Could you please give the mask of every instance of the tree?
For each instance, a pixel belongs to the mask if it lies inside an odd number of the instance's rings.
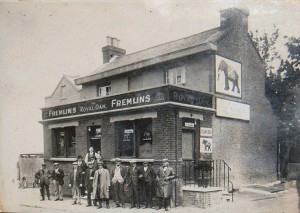
[[[291,151],[300,141],[300,119],[296,116],[297,109],[299,110],[300,106],[297,106],[297,100],[300,96],[300,69],[299,71],[300,63],[300,38],[284,36],[286,40],[285,46],[287,49],[287,54],[277,52],[279,33],[279,29],[274,26],[273,32],[270,36],[266,33],[260,36],[258,31],[256,31],[255,35],[250,31],[250,35],[253,41],[265,64],[266,78],[266,96],[269,100],[272,106],[273,110],[279,121],[278,134],[277,140],[280,145],[281,174],[286,177],[286,166],[289,160]]]

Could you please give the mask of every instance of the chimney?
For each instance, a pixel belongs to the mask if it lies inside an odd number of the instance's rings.
[[[103,56],[103,63],[109,63],[111,59],[115,56],[121,56],[126,54],[126,50],[119,48],[120,40],[116,38],[108,36],[107,37],[107,44],[106,46],[102,48]]]
[[[245,9],[231,8],[223,10],[220,11],[220,24],[221,28],[231,28],[232,30],[236,30],[240,29],[241,30],[246,30],[244,31],[248,32],[248,21],[249,11]]]

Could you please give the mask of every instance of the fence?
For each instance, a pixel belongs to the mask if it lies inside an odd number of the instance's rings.
[[[225,190],[229,191],[230,173],[231,169],[226,163],[224,160],[204,160],[206,161],[201,160],[197,161],[191,160],[183,160],[182,169],[183,180],[185,185],[193,185],[206,188],[207,187],[221,187]]]

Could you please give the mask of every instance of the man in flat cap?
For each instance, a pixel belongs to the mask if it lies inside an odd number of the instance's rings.
[[[54,169],[52,173],[53,182],[54,186],[54,190],[56,197],[55,201],[59,201],[57,200],[63,201],[63,196],[62,187],[64,184],[64,171],[60,168],[59,167],[59,163],[53,163]]]
[[[50,181],[48,180],[52,177],[50,172],[47,168],[46,170],[46,164],[44,163],[43,162],[42,167],[36,174],[35,172],[35,178],[39,180],[40,184],[40,192],[42,197],[41,201],[44,201],[45,199],[45,189],[47,194],[48,200],[50,200],[50,196],[49,187]]]
[[[82,155],[78,155],[77,159],[78,167],[78,171],[81,172],[82,176],[82,187],[80,188],[81,192],[81,195],[84,196],[85,196],[85,173],[88,167],[86,163],[87,162],[84,162]]]
[[[86,170],[85,179],[85,185],[87,192],[87,206],[85,207],[88,207],[92,205],[92,202],[91,194],[93,191],[93,185],[94,175],[96,170],[94,164],[96,162],[92,162],[92,161],[88,163],[88,167],[90,167]],[[95,198],[93,201],[93,204],[96,206]],[[94,198],[94,196],[92,197]],[[97,166],[98,168],[98,165]]]
[[[144,208],[148,208],[148,207],[152,208],[153,205],[152,200],[153,197],[152,192],[153,183],[156,177],[156,176],[155,172],[152,167],[150,167],[147,161],[144,161],[143,164],[143,168],[141,168],[139,177],[141,181],[142,185],[142,191],[143,197],[145,200],[146,204],[144,207]]]
[[[114,190],[114,198],[116,205],[116,207],[120,207],[120,203],[121,203],[123,208],[125,208],[124,195],[124,183],[126,176],[126,172],[125,168],[121,165],[121,160],[120,158],[116,158],[115,161],[115,165],[112,170],[111,175],[112,173],[112,182]]]
[[[102,202],[103,200],[106,201],[106,208],[108,209],[110,208],[109,201],[109,197],[110,179],[110,175],[107,169],[103,168],[103,163],[102,161],[98,161],[98,168],[95,172],[93,182],[93,197],[95,198],[95,202],[99,201],[99,204],[98,209],[102,208]]]
[[[69,187],[72,188],[73,201],[72,205],[79,204],[77,205],[81,205],[81,196],[82,178],[82,174],[80,170],[78,168],[78,164],[77,162],[73,162],[73,170],[70,172]]]
[[[168,159],[163,159],[162,161],[162,165],[159,169],[157,174],[158,182],[157,195],[159,199],[159,205],[157,208],[157,210],[161,208],[164,205],[165,210],[168,211],[170,206],[170,199],[172,195],[173,191],[173,185],[172,181],[175,177],[175,174],[173,170],[169,165]]]
[[[140,200],[139,185],[140,181],[139,180],[140,171],[136,163],[138,162],[135,160],[131,160],[130,163],[130,168],[128,169],[127,176],[126,180],[129,187],[131,199],[131,207],[129,208],[133,208],[136,206],[139,210],[140,206]]]

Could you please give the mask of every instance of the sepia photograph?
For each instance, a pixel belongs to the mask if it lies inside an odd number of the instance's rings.
[[[157,212],[252,213],[296,213],[300,211],[300,0],[60,0],[0,0],[0,212],[100,212],[125,213],[130,212],[153,213]]]

